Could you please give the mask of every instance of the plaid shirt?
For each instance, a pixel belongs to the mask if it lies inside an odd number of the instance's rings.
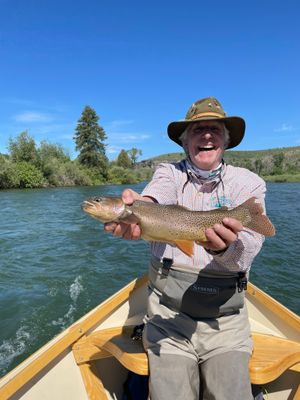
[[[153,178],[143,191],[141,195],[154,197],[159,204],[176,204],[184,206],[192,210],[207,211],[223,206],[236,207],[251,197],[256,197],[265,209],[265,199],[266,186],[264,181],[257,175],[246,169],[224,164],[220,175],[210,180],[202,180],[189,171],[184,160],[173,164],[160,164],[154,174]],[[190,258],[175,246],[159,242],[151,242],[151,250],[153,255],[160,259],[165,257],[173,259],[175,265],[192,268],[195,272],[207,268],[212,270],[225,272],[242,271],[248,272],[255,257],[261,249],[265,237],[250,230],[245,229],[238,234],[238,239],[228,247],[226,251],[220,254],[214,255],[210,253],[201,246],[194,243],[194,256]]]

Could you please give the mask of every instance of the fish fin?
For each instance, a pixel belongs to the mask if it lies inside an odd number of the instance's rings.
[[[192,257],[194,253],[193,246],[194,248],[194,243],[193,241],[183,240],[178,240],[174,241],[174,243],[180,250],[190,257]]]
[[[226,206],[222,206],[217,210],[224,211],[228,211],[228,207]]]
[[[257,200],[254,196],[242,204],[241,207],[245,206],[248,210],[250,215],[250,221],[244,224],[244,226],[252,230],[265,236],[275,236],[275,228],[269,218],[263,213],[264,211],[262,206]]]
[[[220,206],[222,207],[215,208],[211,211],[218,212],[222,212],[227,211],[230,209],[226,206]]]
[[[129,224],[137,224],[141,221],[140,220],[135,214],[131,213],[132,214],[129,214],[124,217],[119,218],[118,220],[121,222],[123,222]]]

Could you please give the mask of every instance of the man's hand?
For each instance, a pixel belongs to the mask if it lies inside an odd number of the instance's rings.
[[[238,233],[243,230],[243,226],[240,221],[233,218],[223,218],[223,224],[216,224],[211,228],[206,229],[205,233],[208,241],[197,241],[197,243],[201,245],[205,248],[209,250],[216,251],[223,251],[227,249],[229,245],[236,241],[238,237]]]
[[[141,235],[141,227],[137,224],[127,224],[123,222],[118,223],[114,222],[104,224],[104,230],[111,233],[115,236],[122,237],[128,240],[136,240],[140,239]],[[142,196],[136,192],[130,189],[125,189],[122,194],[122,199],[126,205],[130,205],[136,200],[148,201],[153,202],[153,200],[147,197]]]

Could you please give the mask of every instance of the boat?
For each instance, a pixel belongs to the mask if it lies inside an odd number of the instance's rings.
[[[122,400],[124,385],[129,375],[139,377],[148,375],[148,361],[140,340],[133,340],[132,335],[134,329],[142,323],[146,308],[148,276],[145,275],[131,282],[84,316],[41,348],[0,380],[0,400],[7,400],[84,400]],[[263,394],[264,398],[270,400],[283,400],[300,399],[300,317],[251,283],[247,285],[246,299],[254,344],[254,350],[249,365],[251,381]]]

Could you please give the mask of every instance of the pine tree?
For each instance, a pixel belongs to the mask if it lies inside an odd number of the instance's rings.
[[[86,106],[83,111],[77,125],[74,138],[76,145],[76,149],[79,153],[78,159],[81,164],[91,168],[98,169],[101,174],[105,177],[107,176],[108,162],[105,151],[105,146],[104,141],[107,137],[103,128],[98,123],[99,118],[94,109],[89,106]]]

